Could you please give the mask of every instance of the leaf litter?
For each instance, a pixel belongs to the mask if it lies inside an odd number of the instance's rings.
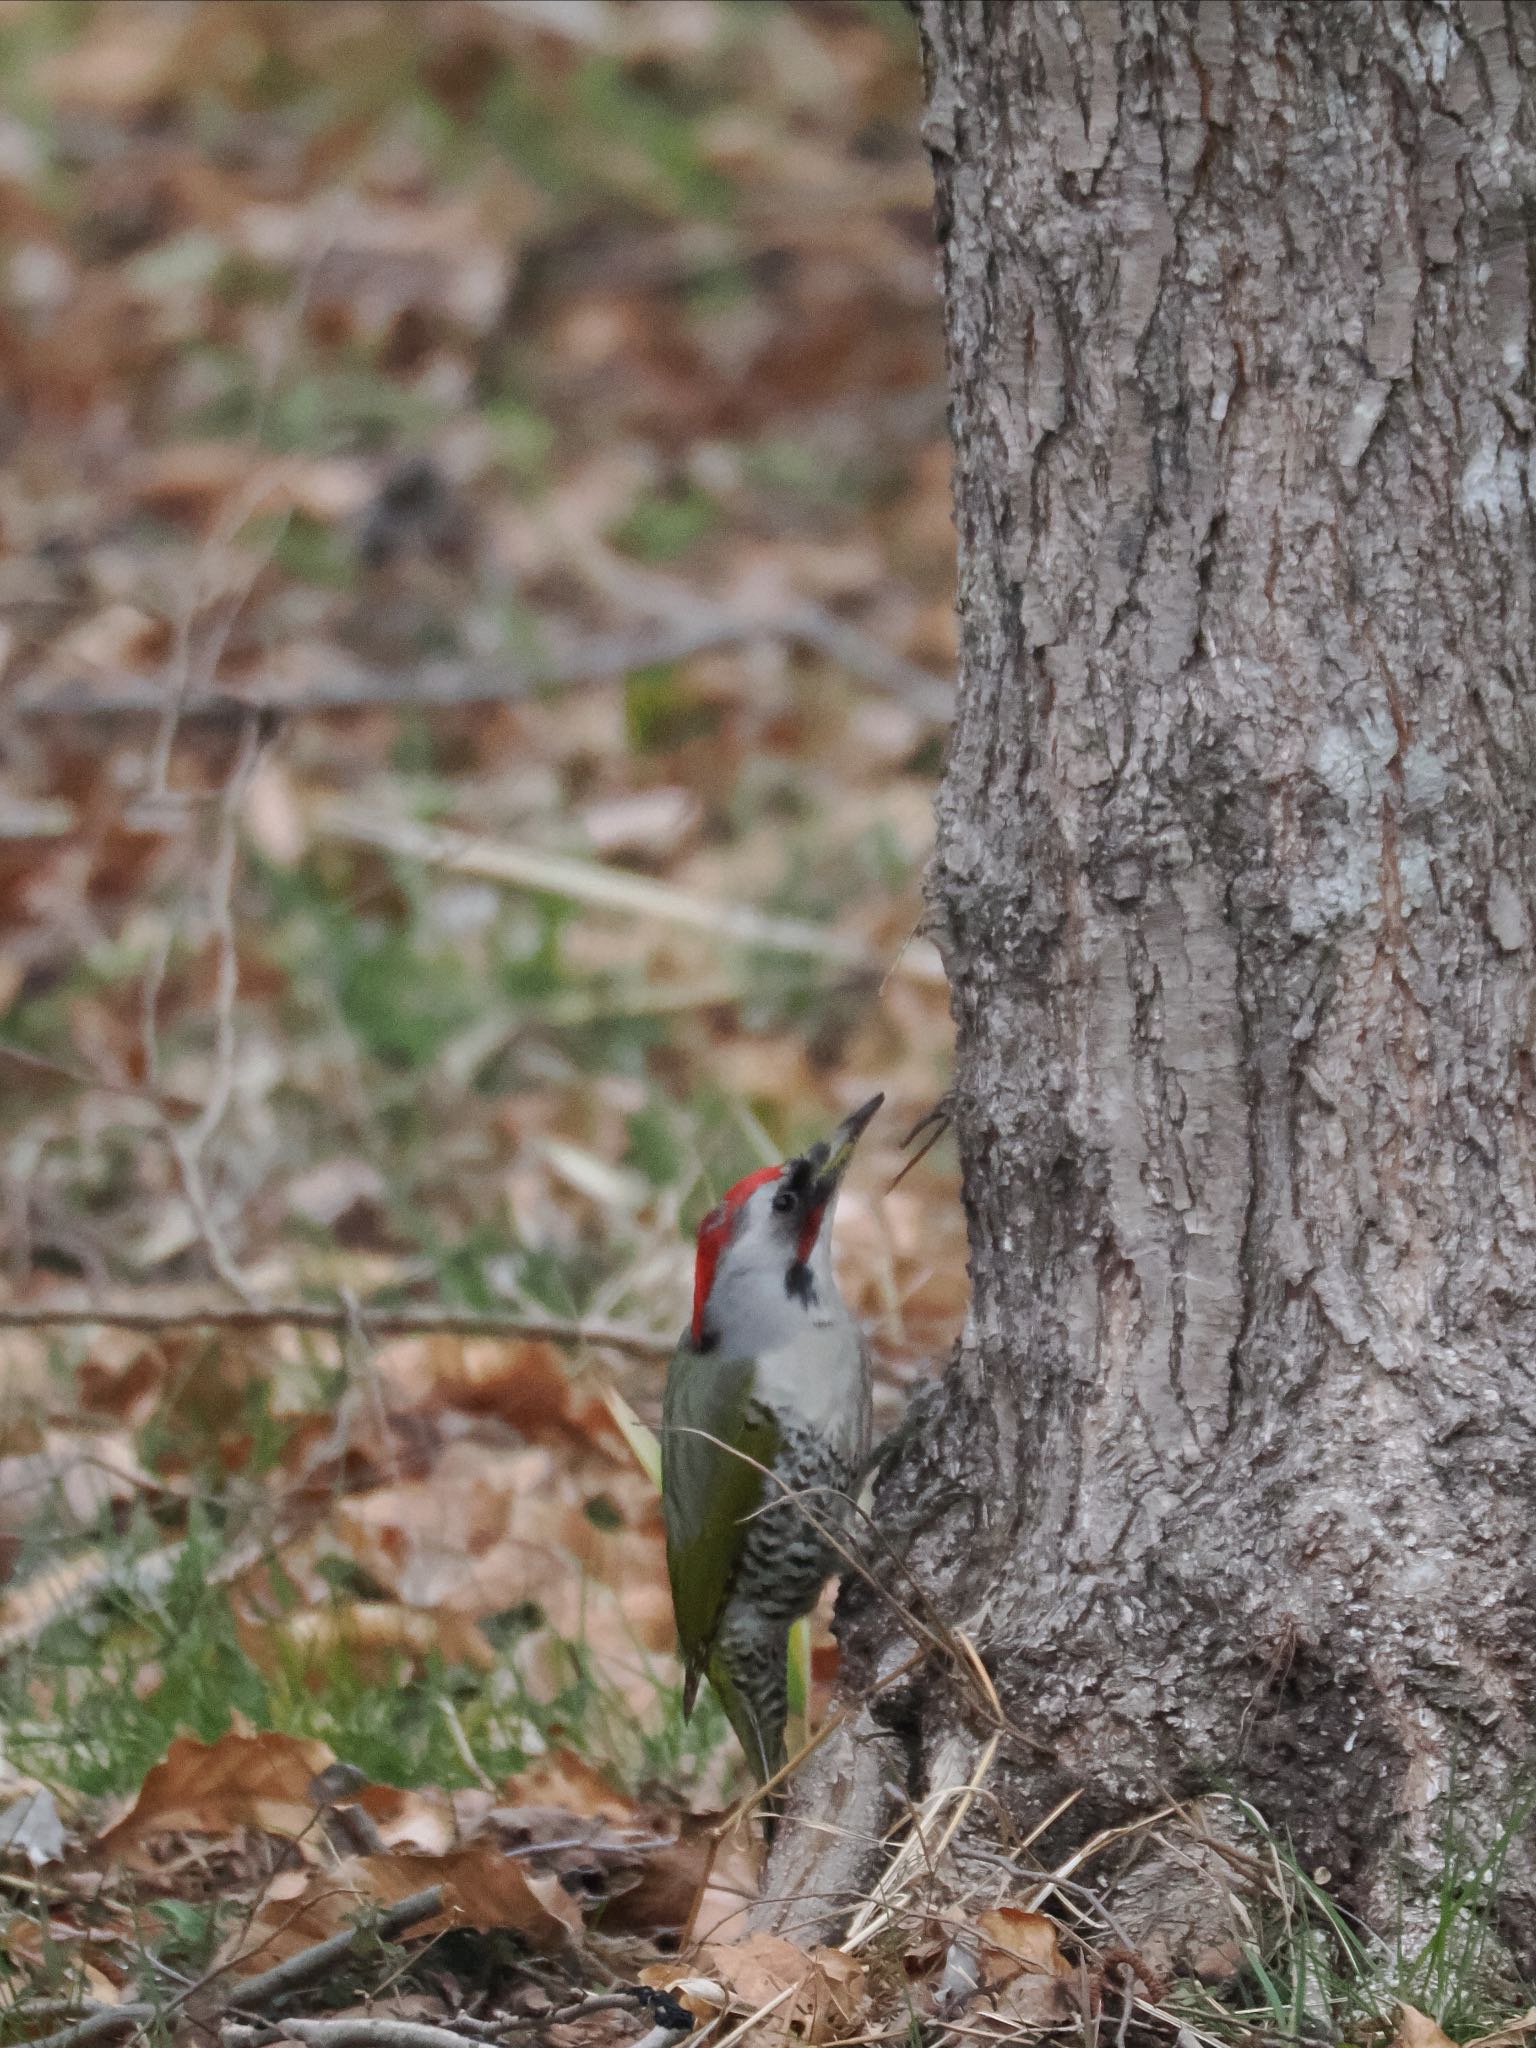
[[[852,2041],[1190,2029],[1094,1964],[1094,1926],[1039,1911],[1037,1873],[961,1883],[963,1838],[921,1811],[854,1948],[802,1947],[748,1926],[761,1860],[718,1714],[683,1728],[651,1454],[664,1343],[687,1317],[690,1229],[723,1187],[883,1086],[891,1105],[839,1214],[841,1276],[874,1341],[881,1426],[947,1354],[965,1308],[965,1241],[946,1147],[901,1180],[897,1137],[945,1092],[950,1028],[921,893],[955,648],[949,449],[916,46],[900,5],[343,0],[298,8],[14,0],[0,9],[0,353],[7,384],[0,566],[0,1214],[0,2025],[58,2048],[176,2031],[245,2048],[333,2020],[438,2029],[437,2047],[534,2031],[567,2048],[682,2036]],[[824,1615],[811,1654],[814,1721],[837,1678]],[[1396,2038],[1434,2048],[1439,2025],[1403,2005]]]
[[[0,1991],[8,2037],[262,2024],[269,1972],[299,1970],[278,2006],[463,2026],[522,2015],[569,2043],[629,2040],[677,2011],[669,1985],[708,1979],[720,2035],[773,1996],[781,2032],[840,2039],[867,2019],[866,1964],[747,1934],[760,1857],[718,1714],[683,1725],[652,1455],[665,1342],[687,1317],[690,1227],[730,1179],[803,1140],[878,1083],[913,1116],[945,1087],[950,1029],[920,899],[954,644],[941,362],[912,39],[878,11],[611,5],[66,6],[27,0],[0,11],[0,175],[13,251],[0,316],[8,389],[0,815],[0,1036],[7,1261],[0,1279],[0,1879],[10,1879]],[[843,1205],[844,1284],[875,1332],[885,1418],[944,1356],[964,1305],[963,1244],[948,1161],[880,1204],[898,1157],[889,1134]],[[506,1325],[482,1337],[429,1326],[434,1311]],[[823,1621],[812,1666],[822,1703],[837,1665]],[[592,1327],[599,1341],[549,1342],[518,1323]],[[266,1305],[328,1313],[330,1328],[263,1320]]]

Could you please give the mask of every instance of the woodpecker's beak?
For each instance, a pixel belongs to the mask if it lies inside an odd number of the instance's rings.
[[[829,1137],[827,1156],[817,1175],[818,1184],[829,1196],[836,1188],[850,1160],[860,1137],[883,1103],[883,1093],[877,1093],[842,1122]]]

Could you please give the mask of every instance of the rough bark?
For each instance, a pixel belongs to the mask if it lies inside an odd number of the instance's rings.
[[[1453,1769],[1457,1825],[1490,1842],[1536,1745],[1536,1069],[1536,703],[1532,687],[1531,306],[1526,217],[1536,169],[1536,10],[1499,1],[921,2],[951,368],[963,659],[930,894],[954,989],[956,1090],[974,1298],[956,1363],[876,1503],[939,1605],[979,1646],[1010,1716],[1056,1756],[1010,1742],[991,1787],[1026,1826],[1073,1785],[1085,1793],[1037,1852],[1049,1857],[1167,1797],[1232,1784],[1356,1905],[1385,1919],[1438,1866]],[[898,1702],[910,1791],[984,1728],[934,1662]],[[893,1661],[901,1630],[877,1598],[845,1599],[854,1687]],[[1509,1932],[1536,1950],[1536,1887],[1524,1840],[1510,1863]],[[832,1743],[811,1798],[856,1775],[849,1744]],[[859,1815],[865,1835],[892,1806],[890,1781]]]

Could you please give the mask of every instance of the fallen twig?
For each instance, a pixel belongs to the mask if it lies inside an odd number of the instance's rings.
[[[691,2017],[668,1993],[639,1986],[587,1995],[566,2005],[538,2014],[481,2018],[455,2012],[450,2023],[453,2031],[476,2042],[496,2043],[527,2032],[540,2031],[610,2011],[644,2011],[678,2019],[678,2025],[667,2030],[674,2034],[691,2030]],[[282,2030],[289,2031],[285,2020]]]
[[[158,1094],[142,1084],[114,1079],[0,1040],[0,1062],[8,1062],[38,1075],[68,1083],[80,1089],[108,1093],[136,1101],[162,1113],[173,1111],[187,1117],[198,1115],[200,1106],[181,1096]]]
[[[612,603],[646,615],[672,629],[712,622],[723,630],[747,628],[746,637],[761,640],[781,640],[809,646],[934,722],[948,723],[954,712],[953,687],[880,643],[862,629],[813,601],[799,602],[788,596],[741,611],[719,604],[693,586],[660,572],[642,568],[599,540],[567,524],[564,536],[571,567]]]
[[[320,805],[314,821],[319,831],[334,838],[372,846],[451,871],[588,904],[597,908],[684,926],[747,946],[822,959],[849,971],[879,975],[890,972],[912,981],[943,986],[947,978],[935,948],[925,940],[910,942],[893,965],[858,935],[702,896],[676,886],[596,862],[408,820],[383,818],[347,803],[331,802]]]
[[[256,2048],[259,2043],[280,2038],[296,2040],[309,2048],[462,2048],[470,2037],[445,2027],[392,2017],[305,2020],[284,2018],[279,2028],[259,2028],[232,2022],[221,2027],[221,2038],[228,2048]]]
[[[284,1996],[321,1980],[366,1940],[391,1940],[442,1910],[442,1886],[433,1886],[405,1897],[367,1922],[348,1928],[245,1980],[216,2004],[215,2013],[260,2014]],[[28,2043],[28,2048],[91,2048],[91,2044],[141,2030],[185,2004],[195,1991],[203,1990],[205,1981],[161,2005],[140,2001],[100,2009],[72,2025]],[[430,2048],[443,2048],[447,2040],[459,2047],[465,2037],[444,2035]],[[396,2048],[429,2048],[429,2043],[398,2043]],[[288,2023],[285,2018],[282,2032],[291,2034],[302,2022]],[[337,2041],[330,2048],[346,2048]]]
[[[245,1980],[220,2004],[223,2010],[259,2014],[290,1993],[318,1981],[352,1954],[363,1939],[391,1940],[442,1910],[442,1886],[432,1886],[407,1896],[369,1921],[346,1929]]]
[[[216,945],[217,979],[213,1010],[215,1027],[213,1076],[203,1108],[190,1125],[183,1126],[162,1111],[163,1135],[174,1159],[185,1198],[211,1265],[233,1295],[249,1309],[258,1305],[215,1216],[203,1163],[205,1149],[225,1117],[233,1095],[236,1047],[234,1014],[239,972],[232,899],[239,856],[239,820],[262,750],[261,736],[254,713],[242,728],[238,758],[221,797],[208,900],[208,924]],[[159,1055],[156,1002],[165,958],[145,991],[143,1029],[146,1071],[153,1082],[159,1077]],[[168,749],[174,734],[174,720],[165,743]]]
[[[73,2015],[90,2015],[103,2010],[113,2010],[98,2000],[83,1996],[50,1996],[23,1997],[0,2004],[0,2024],[66,2017]]]
[[[229,1302],[187,1301],[184,1297],[160,1298],[148,1293],[115,1299],[0,1305],[0,1329],[35,1329],[103,1326],[153,1334],[202,1328],[245,1331],[284,1327],[345,1335],[353,1320],[344,1306],[315,1303],[263,1303],[252,1306]],[[605,1320],[456,1310],[443,1306],[359,1308],[356,1321],[370,1338],[441,1334],[474,1338],[542,1340],[569,1347],[602,1346],[645,1360],[669,1357],[676,1338]]]
[[[948,723],[953,714],[954,694],[952,687],[925,669],[888,648],[861,629],[820,605],[806,605],[791,612],[780,626],[785,637],[808,645],[934,723]]]
[[[457,2013],[443,2026],[387,2016],[295,2019],[286,2016],[267,2027],[227,2023],[219,2029],[224,2048],[263,2048],[266,2041],[293,2039],[310,2048],[466,2048],[466,2044],[494,2043],[527,2031],[539,2031],[610,2011],[646,2011],[659,2020],[645,2041],[674,2042],[693,2029],[693,2017],[665,1993],[637,1987],[586,1996],[564,2007],[536,2016],[484,2020]]]
[[[519,665],[515,660],[478,663],[427,662],[411,670],[387,673],[365,670],[323,678],[291,698],[210,688],[188,693],[179,706],[179,720],[225,725],[242,723],[255,708],[285,718],[381,708],[466,709],[520,701],[544,690],[599,682],[742,640],[763,629],[739,624],[727,633],[716,620],[692,627],[595,636],[559,653]],[[166,704],[167,688],[153,678],[131,674],[118,677],[109,691],[78,684],[51,689],[34,685],[19,693],[15,714],[32,719],[77,718],[113,721],[161,717]]]
[[[27,2044],[27,2048],[91,2048],[91,2044],[111,2039],[121,2034],[134,2032],[152,2023],[164,2008],[148,2002],[134,2002],[100,2009],[71,2025],[39,2037]]]
[[[162,720],[173,700],[178,723],[240,724],[255,710],[290,718],[381,708],[470,709],[520,702],[548,690],[597,684],[707,651],[778,639],[809,645],[935,723],[947,723],[952,713],[953,690],[941,679],[820,607],[806,606],[778,618],[710,615],[692,622],[593,636],[536,660],[465,663],[434,662],[406,672],[363,671],[325,678],[290,697],[209,688],[189,689],[177,701],[165,684],[133,673],[116,678],[109,690],[78,683],[55,688],[35,684],[21,692],[12,711],[27,719]]]

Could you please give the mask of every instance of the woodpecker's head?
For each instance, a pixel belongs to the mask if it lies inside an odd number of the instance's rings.
[[[761,1169],[736,1183],[704,1218],[698,1232],[692,1331],[693,1344],[703,1350],[724,1339],[733,1353],[744,1343],[754,1350],[772,1341],[795,1318],[836,1300],[830,1257],[831,1225],[838,1188],[858,1140],[884,1099],[877,1094],[801,1155]]]

